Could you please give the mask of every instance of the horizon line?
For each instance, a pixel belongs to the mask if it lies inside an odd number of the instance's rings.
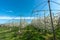
[[[0,16],[0,19],[38,19],[38,17],[14,17],[4,16]]]

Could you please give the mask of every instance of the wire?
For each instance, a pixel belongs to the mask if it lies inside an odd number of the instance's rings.
[[[60,3],[54,2],[56,1],[50,1],[56,4],[60,5]]]
[[[56,4],[60,5],[60,3],[54,2],[56,1],[50,1]],[[33,12],[38,12],[43,11],[45,10],[36,10],[36,11]],[[60,10],[51,10],[54,11],[60,11]],[[35,7],[36,9],[40,4]],[[46,10],[45,11],[49,11],[50,10]],[[44,2],[46,2],[45,0]],[[45,6],[45,5],[44,4],[44,6]],[[43,8],[43,7],[42,6],[42,8]]]
[[[35,10],[34,12],[34,9],[41,5],[47,1],[43,1],[45,2],[42,2],[42,4],[39,4],[33,9],[32,13],[37,12],[46,11],[50,11],[48,10]],[[50,1],[56,4],[60,5],[60,3],[54,2],[56,1]],[[47,5],[45,4],[41,9],[45,7]],[[50,10],[53,11],[60,11],[60,10]]]
[[[41,9],[44,9],[42,8],[46,7],[47,4],[45,2],[45,6],[44,4]]]
[[[39,4],[33,8],[33,10],[32,9],[31,16],[34,13],[34,11],[38,7],[42,5],[44,6],[41,9],[43,9],[46,6],[46,3],[45,3],[47,1],[41,2],[41,4]],[[44,3],[45,3],[45,4]],[[44,5],[43,5],[44,4]]]
[[[33,12],[37,12],[46,11],[50,11],[48,10],[36,10]],[[60,10],[50,10],[53,11],[60,11]]]
[[[46,8],[46,2],[45,5],[43,5],[41,9],[43,9],[45,6]],[[36,10],[33,10],[33,14],[35,11]],[[38,9],[38,11],[39,11],[39,10]],[[41,10],[41,11],[42,11],[43,10]]]
[[[33,10],[40,6],[47,1],[43,1],[45,2],[41,2],[41,4],[36,5],[33,9]]]

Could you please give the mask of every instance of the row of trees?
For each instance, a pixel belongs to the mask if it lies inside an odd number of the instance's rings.
[[[33,19],[30,24],[24,27],[21,32],[22,32],[22,33],[21,37],[22,35],[21,40],[29,40],[27,39],[32,40],[53,40],[53,36],[51,24],[49,15],[48,17],[45,17],[45,22],[43,18],[41,19],[37,18],[39,19]],[[57,40],[60,40],[60,35],[59,37],[60,33],[59,35],[60,31],[59,33],[60,29],[60,16],[58,19],[58,16],[54,16],[56,17],[53,17],[53,22],[55,31],[56,37]],[[46,23],[46,24],[45,25],[45,23]]]

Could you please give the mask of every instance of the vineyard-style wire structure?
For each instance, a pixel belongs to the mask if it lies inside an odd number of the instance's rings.
[[[31,13],[31,15],[29,20],[33,20],[33,19],[31,19],[32,16],[35,17],[34,20],[37,18],[41,19],[42,18],[44,19],[44,27],[45,27],[45,29],[42,29],[42,30],[45,30],[45,33],[46,33],[47,28],[46,28],[47,24],[46,24],[46,17],[47,15],[46,14],[47,14],[47,12],[49,12],[49,15],[48,16],[50,16],[50,20],[51,20],[51,27],[52,27],[52,31],[53,31],[53,40],[56,40],[56,35],[55,35],[56,33],[55,32],[54,24],[53,24],[53,17],[54,17],[54,14],[52,13],[52,11],[60,11],[60,10],[53,10],[51,9],[51,5],[49,4],[54,3],[60,5],[60,3],[58,3],[54,1],[50,1],[51,0],[45,1],[40,4],[37,5],[37,6],[34,7]],[[19,32],[21,32],[22,31],[22,26],[24,26],[24,24],[21,23],[24,22],[29,19],[25,19],[25,18],[24,19],[19,19],[20,20]],[[45,10],[36,10],[36,8],[38,8],[40,6],[43,5],[41,9],[45,8],[46,4],[48,4],[48,7],[49,9],[48,10],[45,9]],[[10,20],[7,23],[9,22],[12,21],[12,25],[15,22],[11,20],[16,20],[14,18]],[[40,15],[40,13],[39,12],[43,12],[43,15]],[[47,3],[44,2],[47,2]],[[43,16],[43,17],[40,17]],[[34,16],[33,15],[34,14]],[[21,15],[20,16],[21,17]],[[60,24],[58,23],[58,24]],[[43,4],[44,4],[44,5]],[[36,13],[36,14],[35,14]],[[60,17],[59,18],[60,18]],[[13,26],[14,26],[14,25]]]
[[[38,12],[40,12],[43,11],[41,12],[45,11],[49,11],[50,15],[51,25],[53,32],[53,40],[56,40],[55,29],[54,28],[52,16],[52,11],[60,11],[60,10],[51,10],[51,4],[50,6],[51,2],[56,4],[60,5],[60,4],[54,1],[51,1],[49,0],[47,1],[49,10],[35,10],[36,8],[42,5],[43,5],[43,4],[45,1],[35,7],[32,11],[33,13]],[[45,26],[46,28],[45,17],[45,12],[44,14],[44,20]],[[45,5],[41,8],[43,8],[47,5]]]

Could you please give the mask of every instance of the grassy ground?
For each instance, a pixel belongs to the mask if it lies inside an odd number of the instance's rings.
[[[0,27],[0,40],[53,40],[53,34],[50,32],[46,32],[42,31],[38,28],[39,29],[32,27],[34,26],[29,26],[25,27],[22,31],[21,29],[21,33],[17,32],[19,31],[19,28],[17,27],[7,27],[9,28],[5,27]],[[56,34],[56,39],[59,40],[60,40],[60,28],[58,28],[55,30]]]

